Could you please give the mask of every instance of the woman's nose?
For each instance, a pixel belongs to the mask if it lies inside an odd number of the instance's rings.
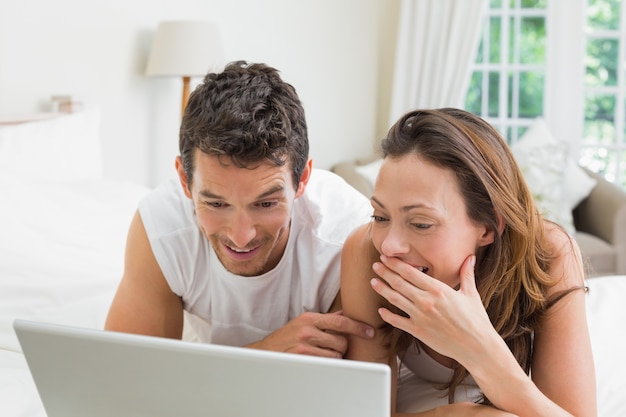
[[[382,254],[391,257],[400,255],[408,253],[409,249],[409,246],[404,233],[399,227],[392,226],[388,230],[382,241],[381,248]]]

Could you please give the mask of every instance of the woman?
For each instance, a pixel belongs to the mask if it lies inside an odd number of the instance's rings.
[[[458,109],[418,110],[406,114],[392,127],[381,145],[384,159],[372,195],[373,221],[355,231],[346,242],[342,258],[342,298],[344,314],[375,326],[378,330],[374,340],[350,338],[347,358],[388,363],[392,368],[392,415],[433,416],[596,416],[595,374],[585,311],[585,290],[583,266],[577,244],[561,227],[541,217],[511,152],[495,129],[478,117]],[[403,392],[413,401],[405,410],[395,409],[400,367],[413,371],[412,382]]]

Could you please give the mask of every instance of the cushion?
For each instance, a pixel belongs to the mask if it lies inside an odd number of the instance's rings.
[[[367,180],[373,188],[379,171],[382,164],[382,159],[379,158],[367,164],[361,165],[356,165],[355,170],[359,174]]]
[[[596,184],[595,179],[589,177],[586,173],[578,164],[567,143],[556,139],[551,133],[546,123],[542,118],[538,118],[519,140],[510,147],[523,173],[531,192],[540,211],[544,217],[561,225],[571,234],[575,233],[572,211],[580,202],[588,196]]]
[[[587,269],[586,274],[587,277],[592,277],[600,275],[611,275],[616,269],[616,262],[617,254],[614,246],[599,238],[588,233],[577,231],[575,237],[578,244],[583,251],[582,255]]]

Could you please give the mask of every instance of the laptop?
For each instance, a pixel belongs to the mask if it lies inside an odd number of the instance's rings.
[[[16,319],[14,328],[48,417],[249,417],[384,417],[390,415],[390,368],[383,364],[264,351],[246,348],[206,344]]]

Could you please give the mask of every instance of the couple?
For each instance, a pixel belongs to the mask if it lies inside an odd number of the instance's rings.
[[[128,233],[124,274],[106,320],[106,329],[174,338],[183,336],[184,311],[201,342],[313,355],[388,363],[392,368],[393,399],[397,392],[406,397],[403,410],[392,401],[392,415],[435,416],[596,416],[594,368],[585,314],[584,269],[576,243],[563,229],[540,216],[509,149],[497,132],[480,118],[458,109],[420,110],[409,112],[397,121],[381,144],[383,163],[370,201],[329,171],[312,169],[304,111],[294,88],[281,79],[277,70],[262,64],[234,62],[221,73],[209,73],[191,95],[182,121],[176,165],[179,180],[162,185],[141,201]],[[427,381],[428,391],[414,380]],[[435,396],[441,404],[429,405]]]

